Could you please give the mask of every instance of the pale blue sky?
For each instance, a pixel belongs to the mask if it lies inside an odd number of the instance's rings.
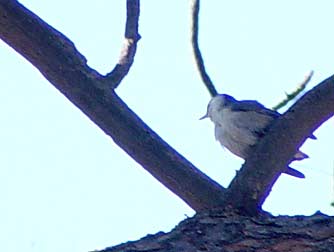
[[[0,243],[3,251],[67,251],[76,252],[93,250],[140,238],[148,233],[168,231],[187,215],[191,216],[193,211],[154,179],[120,149],[96,126],[51,85],[43,77],[37,70],[5,44],[0,41],[0,81],[2,85],[0,113],[2,117],[0,173],[0,197],[2,201],[0,209]],[[208,71],[219,91],[228,93],[239,99],[256,99],[270,107],[279,101],[301,81],[309,70],[314,70],[315,74],[309,88],[333,74],[334,36],[332,31],[334,2],[330,1],[228,1],[203,1],[200,20],[200,43]],[[162,137],[199,168],[224,186],[228,185],[242,161],[225,150],[214,140],[213,125],[208,121],[198,121],[205,112],[209,97],[194,67],[189,40],[189,1],[172,0],[168,1],[141,1],[140,32],[142,36],[133,68],[116,91],[127,104]],[[89,65],[102,73],[109,72],[117,61],[123,40],[125,11],[125,1],[47,1],[27,0],[21,2],[71,39],[88,60]],[[307,141],[302,149],[312,157],[308,160],[291,165],[305,173],[307,179],[301,180],[282,175],[265,204],[265,209],[275,214],[312,214],[317,210],[334,215],[334,209],[329,203],[334,200],[333,177],[334,162],[333,147],[333,118],[314,133],[318,141]]]

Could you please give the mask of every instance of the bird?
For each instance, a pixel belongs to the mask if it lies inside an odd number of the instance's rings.
[[[249,155],[253,146],[265,135],[269,125],[282,115],[278,112],[267,108],[256,100],[237,100],[233,97],[227,94],[218,94],[211,99],[207,107],[207,113],[202,117],[200,119],[210,118],[215,126],[215,137],[217,141],[235,155],[245,160]],[[300,178],[305,178],[304,174],[290,167],[288,167],[284,172],[292,176]],[[297,160],[302,160],[309,157],[308,155],[299,150],[294,156],[292,161]],[[315,139],[314,134],[309,137]]]

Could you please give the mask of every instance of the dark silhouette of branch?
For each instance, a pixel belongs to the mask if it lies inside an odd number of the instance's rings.
[[[12,0],[0,0],[0,38],[29,61],[61,92],[120,146],[126,152],[146,170],[196,211],[211,210],[217,208],[221,209],[226,207],[239,210],[247,214],[256,214],[267,196],[273,184],[296,151],[305,139],[323,122],[333,115],[334,91],[334,76],[319,85],[305,95],[269,129],[269,133],[264,137],[254,149],[254,153],[250,156],[227,190],[209,178],[166,143],[139,118],[117,95],[103,80],[103,76],[87,66],[86,60],[76,49],[73,43],[66,37],[43,21],[16,1]]]
[[[314,73],[313,71],[310,71],[305,77],[303,81],[298,85],[294,91],[290,93],[286,93],[286,98],[280,102],[271,109],[276,110],[277,110],[285,106],[286,105],[296,97],[305,89],[307,85],[310,81]]]
[[[312,216],[307,217],[303,216],[290,217],[286,216],[273,217],[273,216],[250,217],[231,214],[220,213],[201,214],[182,222],[170,232],[166,233],[162,232],[153,235],[149,235],[137,241],[129,242],[102,250],[99,252],[161,252],[202,251],[219,252],[223,251],[234,252],[248,251],[249,252],[261,251],[290,252],[310,251],[315,252],[329,252],[333,251],[334,245],[334,218],[318,213]]]
[[[71,41],[16,1],[12,0],[0,0],[0,38],[29,61],[62,93],[120,146],[126,152],[146,170],[196,211],[200,211],[217,207],[223,205],[223,198],[225,189],[211,179],[194,166],[165,142],[140,119],[117,95],[109,86],[102,81],[103,77],[97,72],[87,66],[85,58],[78,52]]]
[[[218,93],[215,88],[209,76],[206,71],[203,58],[200,51],[199,46],[198,38],[199,24],[199,18],[200,0],[192,0],[191,15],[192,24],[191,27],[191,39],[193,51],[197,67],[201,77],[209,92],[212,97],[216,96]]]
[[[116,88],[127,74],[129,70],[133,63],[137,47],[137,43],[140,38],[138,31],[138,25],[140,9],[139,8],[139,0],[127,0],[127,16],[125,34],[125,38],[123,48],[118,63],[112,71],[106,75],[104,79],[111,88]]]
[[[262,213],[258,215],[261,206],[272,186],[298,148],[312,132],[334,114],[334,75],[307,93],[279,119],[274,123],[265,137],[261,139],[248,159],[227,190],[209,178],[178,153],[145,124],[117,95],[111,87],[116,87],[106,81],[104,76],[87,66],[85,58],[76,49],[71,41],[16,1],[12,0],[0,0],[0,38],[30,62],[62,93],[108,135],[119,146],[159,181],[197,211],[211,210],[184,221],[169,234],[160,233],[147,237],[137,242],[106,249],[105,252],[120,251],[243,251],[332,251],[334,244],[333,218],[319,214],[309,217],[273,217]],[[129,1],[127,7],[139,14],[139,1]],[[253,217],[238,215],[233,211],[225,212],[221,211],[224,207],[230,210],[238,210],[249,215],[257,215]],[[121,81],[129,69],[115,79]],[[133,58],[130,52],[127,57]],[[109,73],[108,80],[112,79]],[[132,62],[126,67],[130,68]]]
[[[277,120],[273,124],[266,136],[260,140],[238,174],[231,183],[227,191],[228,195],[226,204],[230,205],[249,214],[257,214],[272,187],[280,174],[291,161],[293,156],[310,134],[324,122],[334,115],[334,76],[331,76],[301,97],[292,107]]]

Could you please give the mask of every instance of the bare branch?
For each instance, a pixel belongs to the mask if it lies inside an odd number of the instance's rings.
[[[192,0],[191,13],[191,18],[192,22],[191,27],[191,39],[193,51],[197,67],[201,77],[209,92],[212,97],[216,96],[218,92],[216,90],[209,76],[206,71],[203,58],[200,51],[199,46],[198,40],[199,22],[199,18],[200,0]]]
[[[246,161],[242,168],[231,183],[228,189],[228,197],[226,203],[238,209],[251,214],[257,214],[275,182],[290,162],[295,153],[311,133],[319,127],[324,122],[334,115],[334,75],[327,79],[308,92],[301,98],[285,113],[277,120],[273,124],[266,136],[261,139],[258,144],[254,147],[254,151]]]
[[[106,87],[100,74],[87,66],[85,58],[78,52],[71,41],[14,0],[0,0],[0,38],[29,61],[62,93],[120,146],[126,152],[154,177],[178,196],[196,211],[200,211],[228,206],[241,210],[249,214],[257,213],[268,194],[273,184],[296,151],[310,133],[326,120],[333,115],[334,107],[334,77],[329,78],[302,97],[299,101],[274,124],[267,135],[259,143],[229,187],[229,192],[205,175],[165,142],[153,131],[119,98],[115,92]]]
[[[112,71],[106,75],[104,80],[110,88],[116,89],[122,80],[127,74],[129,70],[133,63],[137,47],[137,43],[140,38],[138,31],[138,25],[140,10],[140,5],[139,0],[127,0],[127,16],[125,34],[125,38],[123,48],[118,63]]]
[[[214,208],[223,205],[225,189],[211,179],[194,166],[165,142],[140,119],[114,92],[107,89],[101,81],[103,78],[100,74],[88,67],[84,58],[76,49],[71,41],[46,23],[15,0],[0,0],[0,38],[29,61],[62,93],[108,135],[126,152],[146,170],[196,211]]]
[[[276,105],[271,109],[276,110],[277,110],[285,106],[286,105],[296,97],[305,89],[307,85],[310,81],[314,73],[313,69],[312,71],[311,71],[307,74],[302,82],[298,85],[294,91],[288,94],[287,92],[286,94],[286,98],[282,101]]]

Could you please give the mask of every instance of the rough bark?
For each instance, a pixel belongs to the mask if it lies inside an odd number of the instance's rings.
[[[154,235],[149,235],[135,242],[129,242],[113,247],[109,247],[99,252],[187,252],[193,251],[228,252],[317,252],[334,252],[334,218],[318,213],[312,216],[293,216],[295,217],[283,216],[275,217],[268,215],[264,216],[250,217],[233,214],[225,214],[221,213],[213,213],[199,214],[192,218],[187,219],[183,221],[169,233],[160,232]]]

